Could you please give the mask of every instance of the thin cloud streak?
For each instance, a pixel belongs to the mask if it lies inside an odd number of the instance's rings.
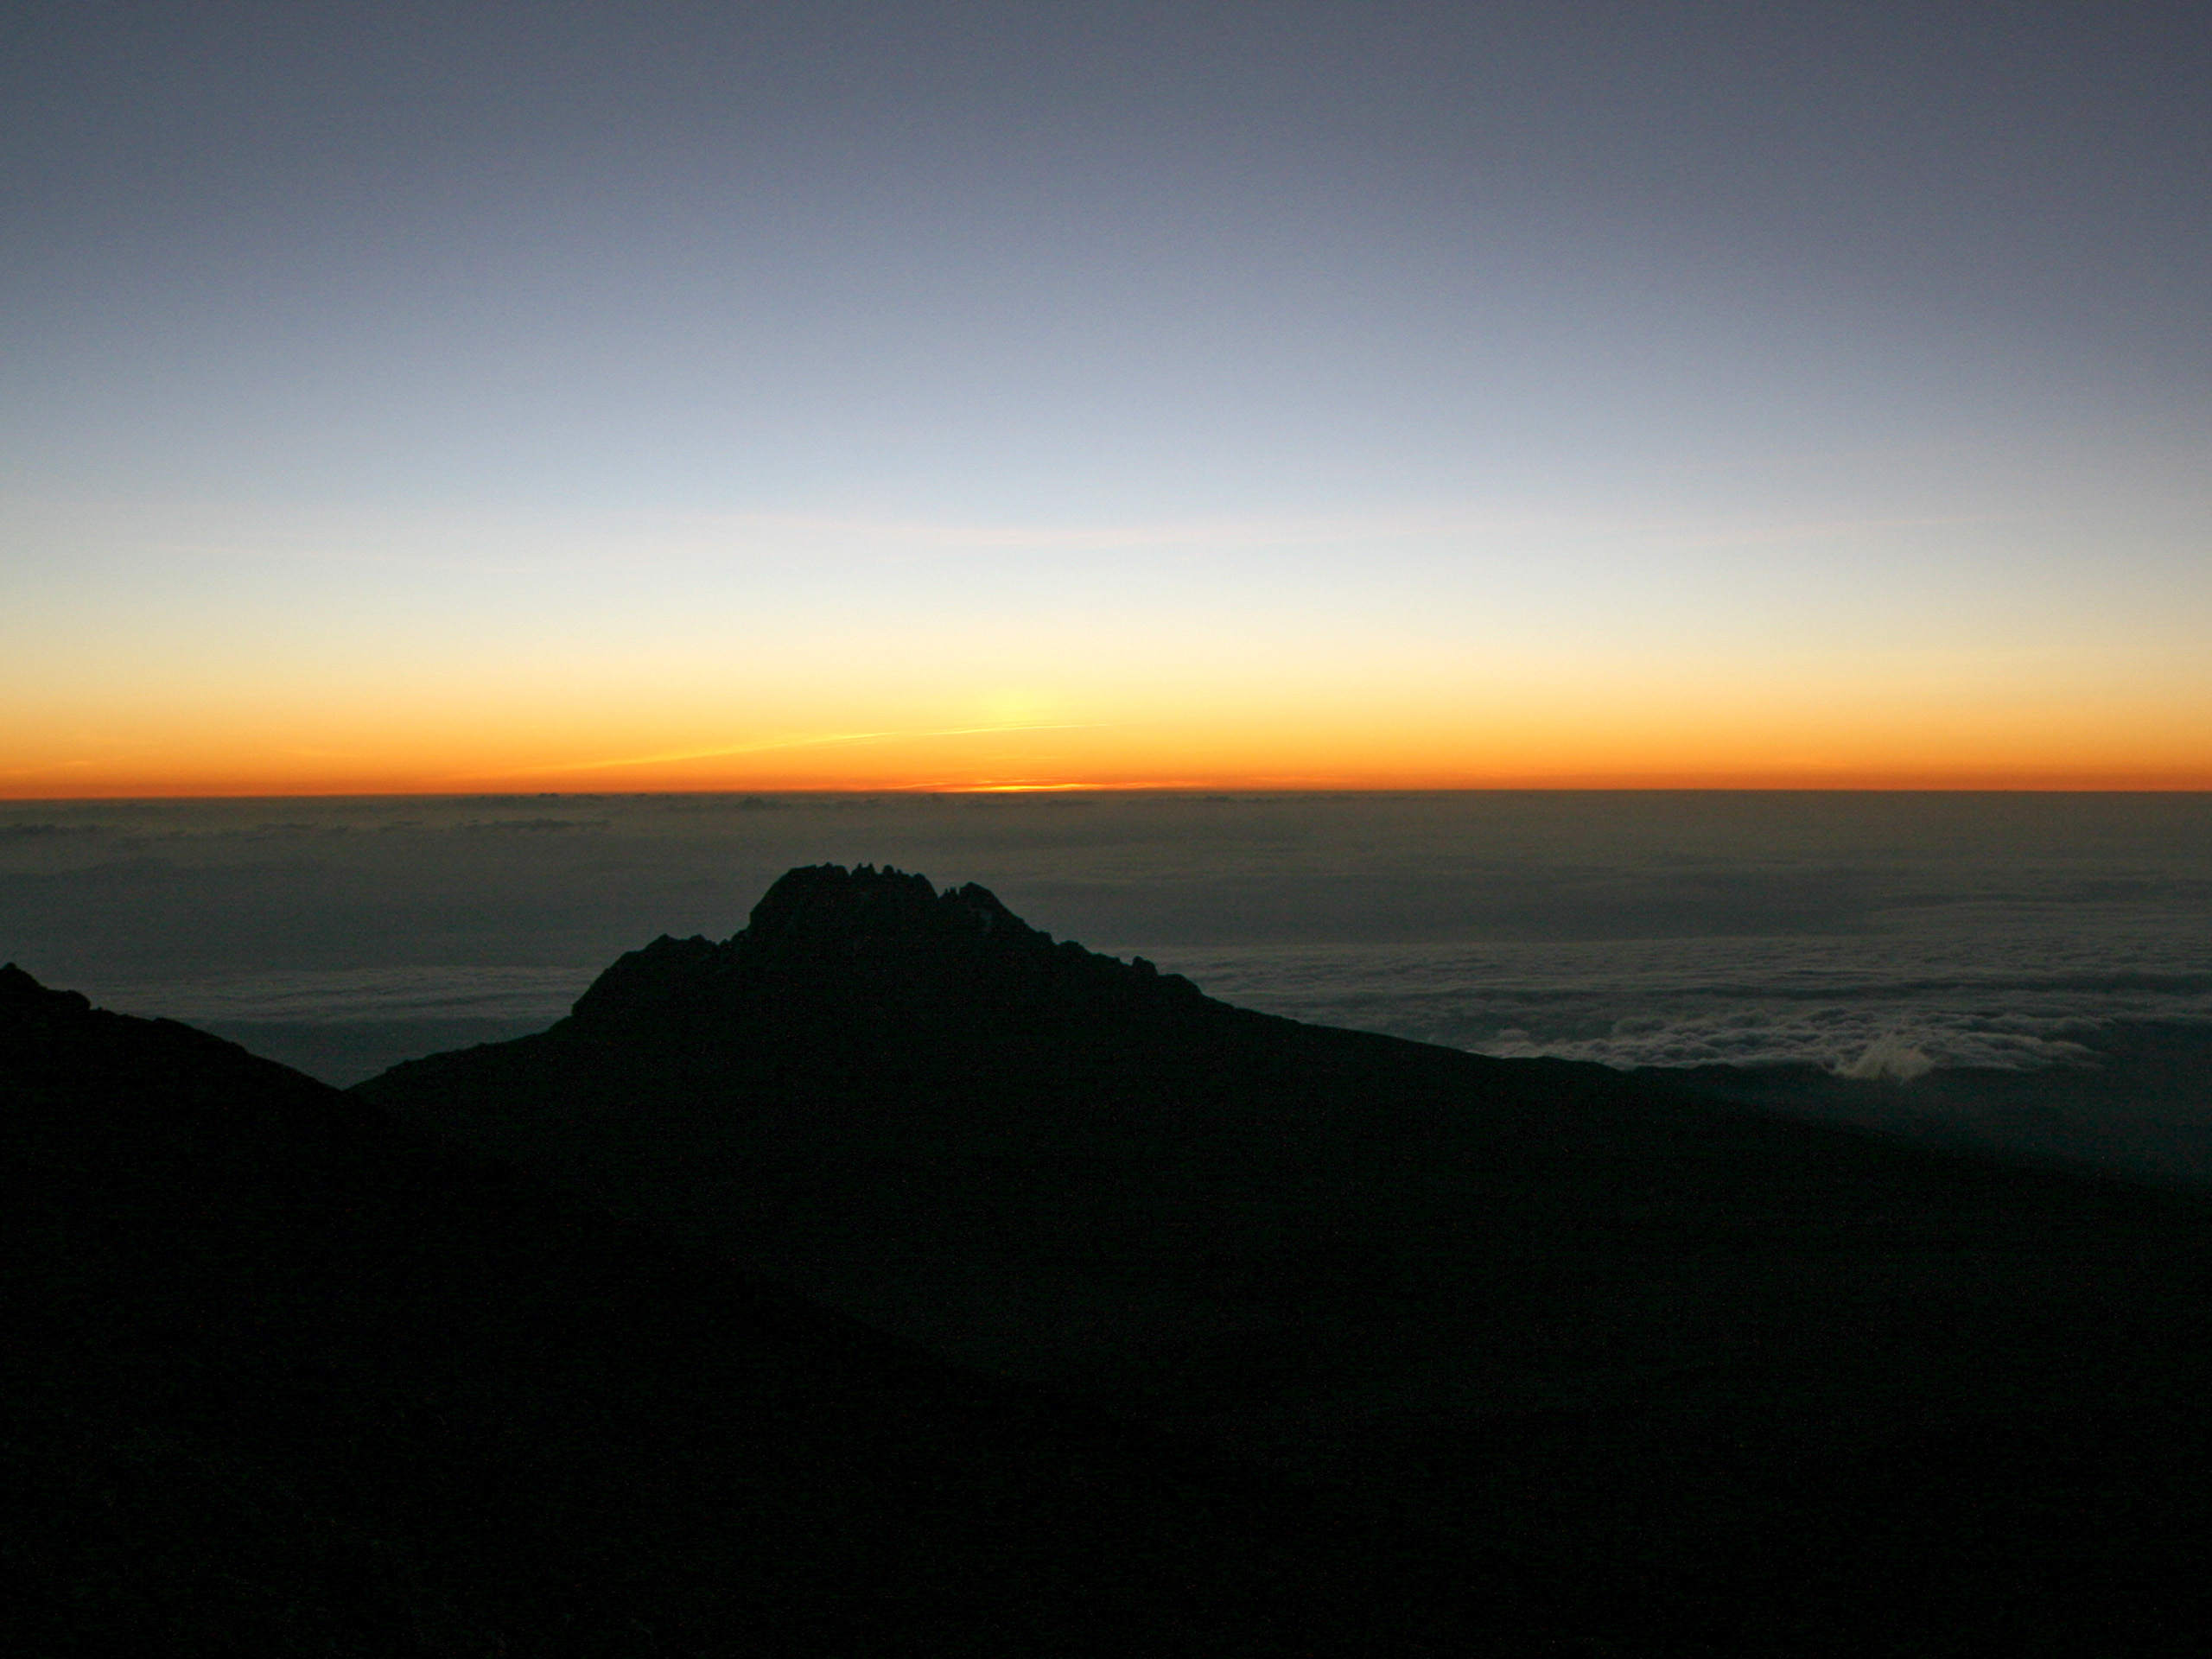
[[[702,521],[739,536],[836,537],[849,544],[925,549],[933,553],[1034,551],[1108,552],[1141,550],[1225,552],[1382,542],[1416,543],[1457,538],[1519,537],[1659,543],[1681,549],[1808,540],[2016,520],[2019,513],[1982,512],[1729,524],[1529,511],[1501,512],[1448,509],[1430,513],[1155,521],[1114,524],[940,523],[766,515]]]
[[[388,513],[273,508],[261,504],[25,501],[20,498],[0,509],[22,532],[97,556],[467,568],[512,573],[553,564],[579,568],[709,564],[737,557],[803,564],[823,562],[906,563],[922,559],[1020,553],[1224,553],[1511,538],[1656,545],[1684,550],[1820,539],[2020,520],[2027,514],[1996,512],[1737,523],[1620,512],[1597,514],[1535,505],[1486,510],[1468,505],[1370,513],[1176,518],[1118,523],[945,521],[790,512],[721,514],[604,512],[543,523],[518,512]]]
[[[772,740],[756,743],[607,760],[538,766],[497,772],[455,774],[439,781],[455,782],[484,778],[510,778],[555,773],[566,773],[681,762],[791,749],[846,746],[880,741],[1019,732],[1099,729],[1108,722],[1053,722],[995,725],[923,730],[906,729],[837,734]]]

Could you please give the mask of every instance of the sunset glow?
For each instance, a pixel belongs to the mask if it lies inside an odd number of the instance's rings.
[[[16,92],[43,145],[21,162],[0,337],[0,797],[656,791],[1602,787],[2212,788],[2212,336],[2205,334],[2196,84],[2133,57],[2101,77],[2159,117],[2062,119],[1976,37],[1770,18],[1751,31],[1631,8],[1596,32],[1389,6],[1309,10],[1283,57],[1272,11],[1101,12],[1076,57],[1041,11],[997,17],[983,58],[927,6],[840,26],[747,8],[651,29],[592,10],[524,32],[213,24],[54,25]],[[2095,34],[2048,50],[2070,66],[2105,49]]]

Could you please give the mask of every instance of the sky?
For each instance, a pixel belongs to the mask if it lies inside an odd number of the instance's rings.
[[[2188,6],[1630,3],[119,5],[10,7],[0,58],[0,797],[1072,787],[2212,787],[2212,35]]]

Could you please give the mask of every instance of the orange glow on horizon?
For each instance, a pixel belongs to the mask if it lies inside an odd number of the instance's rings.
[[[1074,779],[927,776],[873,772],[828,779],[815,774],[592,783],[569,775],[508,776],[475,786],[373,772],[314,778],[239,772],[190,777],[135,772],[71,786],[0,784],[0,802],[99,800],[411,797],[423,798],[718,794],[1046,794],[1182,791],[1406,792],[1472,791],[1656,791],[2201,792],[2212,790],[2212,766],[2186,771],[2043,767],[1929,769],[1885,767],[1821,769],[1669,767],[1665,768],[1508,772],[1338,770],[1288,772],[1230,770],[1166,778],[1103,774]]]
[[[1633,696],[1617,687],[1498,689],[1427,699],[1306,694],[1295,703],[1236,688],[1141,704],[1096,695],[979,721],[977,702],[851,699],[840,705],[767,707],[743,722],[710,711],[756,700],[671,698],[658,708],[576,696],[461,703],[397,696],[378,705],[190,707],[85,708],[41,730],[0,724],[0,799],[769,792],[1070,792],[1088,791],[1775,790],[2203,791],[2212,788],[2212,747],[2188,707],[2024,698],[2010,706],[1923,705],[1803,691],[1724,696],[1707,687]]]

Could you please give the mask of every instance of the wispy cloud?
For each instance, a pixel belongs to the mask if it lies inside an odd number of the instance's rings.
[[[1103,522],[883,517],[799,512],[710,513],[611,510],[548,518],[535,513],[460,511],[396,513],[347,508],[315,509],[204,500],[130,503],[31,501],[20,497],[0,502],[0,518],[29,539],[96,556],[469,568],[515,572],[552,566],[636,568],[746,561],[891,563],[1020,555],[1150,554],[1191,556],[1300,550],[1538,543],[1696,549],[1840,538],[1993,521],[2013,515],[1983,513],[1814,519],[1701,518],[1545,503],[1440,503],[1335,514],[1199,516]]]
[[[777,751],[862,745],[877,742],[1019,732],[1096,729],[1105,722],[1036,722],[990,724],[950,728],[895,729],[786,736],[741,744],[569,762],[552,763],[490,772],[461,773],[440,781],[458,782],[475,779],[583,772],[716,759]]]
[[[1395,543],[1409,544],[1510,539],[1653,543],[1681,549],[1808,541],[1992,522],[2014,515],[1980,513],[1781,520],[1736,519],[1706,520],[1530,506],[1490,509],[1461,505],[1361,513],[1198,518],[1101,524],[947,521],[778,514],[702,518],[689,522],[734,548],[781,547],[862,553],[889,558],[1016,552],[1221,552]]]
[[[1749,523],[1732,525],[1719,524],[1661,526],[1646,532],[1651,539],[1676,549],[1764,545],[1885,534],[1897,531],[1998,523],[2019,518],[2021,514],[1966,513],[1928,516]]]
[[[887,555],[1051,551],[1229,550],[1425,538],[1479,528],[1494,531],[1544,523],[1527,514],[1475,516],[1452,512],[1397,512],[1312,516],[1212,517],[1098,524],[873,518],[794,514],[738,515],[690,520],[701,530],[741,545],[784,544],[873,550]]]

